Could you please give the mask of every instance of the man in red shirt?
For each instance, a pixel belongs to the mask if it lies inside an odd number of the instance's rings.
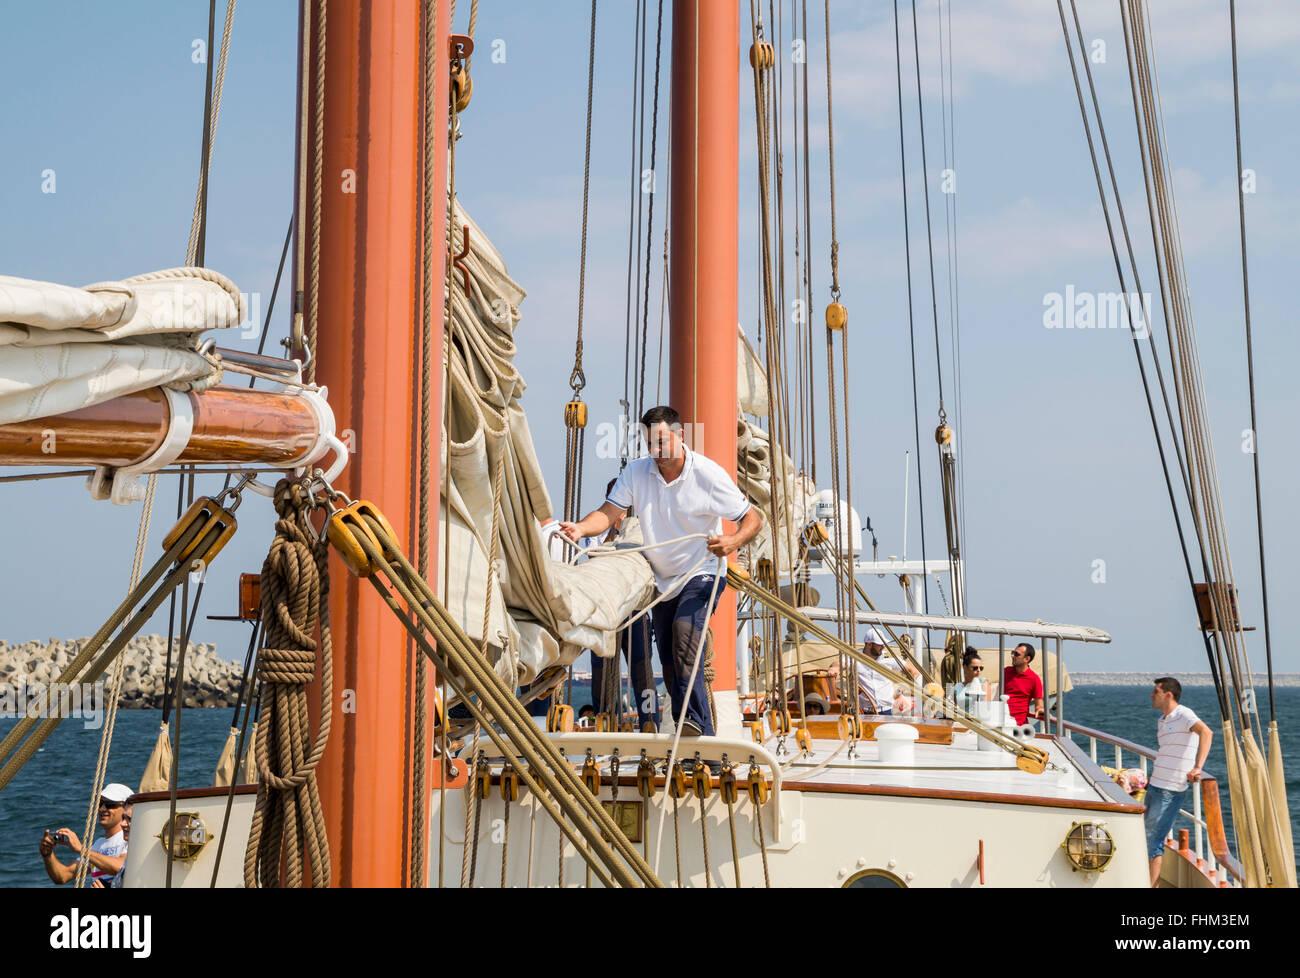
[[[1023,725],[1028,721],[1030,703],[1033,702],[1033,715],[1037,718],[1043,711],[1043,685],[1039,676],[1029,667],[1035,655],[1035,648],[1027,643],[1019,643],[1012,652],[1012,664],[1005,669],[1003,691],[1007,696],[1009,710],[1017,723]]]

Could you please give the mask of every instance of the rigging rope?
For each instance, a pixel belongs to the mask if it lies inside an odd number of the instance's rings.
[[[331,631],[328,610],[328,545],[315,534],[308,515],[314,503],[298,483],[285,479],[275,488],[276,534],[262,569],[262,618],[266,630],[265,645],[258,658],[257,675],[261,683],[259,735],[257,739],[258,792],[244,861],[244,885],[248,887],[279,887],[281,861],[285,864],[284,883],[293,889],[303,886],[305,856],[313,888],[328,888],[330,881],[329,843],[315,772],[330,735],[333,672]],[[311,736],[306,687],[316,678],[319,664],[321,711],[316,736]]]
[[[1244,196],[1244,173],[1242,157],[1235,0],[1229,1],[1233,79],[1234,124],[1236,157],[1236,178],[1238,194],[1247,369],[1253,448],[1252,455],[1265,646],[1268,675],[1268,687],[1270,719],[1275,720],[1275,700],[1268,599],[1260,479],[1258,428],[1257,424],[1247,254]]]
[[[915,326],[910,240],[910,223],[907,186],[907,175],[901,73],[901,44],[898,14],[898,0],[893,1],[900,157],[904,221],[905,255],[914,422],[914,436],[917,459],[917,489],[922,559],[922,572],[921,576],[923,608],[928,613],[928,572],[924,511],[923,466],[919,435],[919,401],[916,365]],[[925,628],[927,654],[930,644],[929,629]],[[904,539],[904,552],[908,542]]]
[[[421,6],[423,26],[422,122],[422,253],[420,261],[422,286],[418,330],[420,341],[419,363],[420,383],[417,416],[419,447],[416,491],[417,499],[417,571],[427,576],[429,568],[429,481],[431,454],[431,420],[433,317],[434,214],[437,189],[434,184],[435,162],[437,149],[435,120],[438,110],[436,103],[437,39],[437,0],[427,0]],[[410,832],[411,861],[410,884],[418,889],[426,886],[426,828],[428,797],[426,767],[428,678],[427,662],[408,641],[408,669],[414,673],[414,709],[413,726],[407,748],[412,764],[412,806]]]
[[[583,370],[583,327],[588,227],[592,121],[596,28],[596,0],[591,5],[584,164],[580,267],[574,366],[569,380],[573,396],[565,410],[566,437],[565,496],[564,512],[566,521],[578,520],[581,511],[582,467],[585,445],[586,408],[581,401],[581,394],[586,382]]]
[[[1195,579],[1166,455],[1164,442],[1156,413],[1145,366],[1137,336],[1133,333],[1133,346],[1158,452],[1190,589],[1195,593]],[[1072,44],[1066,24],[1062,3],[1058,0],[1058,9],[1075,84],[1077,97],[1093,164],[1094,172],[1122,294],[1126,294],[1126,285],[1120,258],[1090,127],[1088,122]],[[1092,82],[1088,58],[1083,54],[1084,67],[1088,74],[1099,131],[1112,179],[1112,185],[1122,228],[1129,243],[1128,252],[1135,276],[1135,284],[1140,294],[1141,287],[1130,239],[1127,232],[1127,224],[1101,117]],[[1184,487],[1190,499],[1191,489],[1181,447],[1177,435],[1162,372],[1159,368],[1157,344],[1150,343],[1154,369],[1161,387],[1167,419],[1170,425],[1174,450]],[[1137,81],[1130,68],[1131,81],[1134,88],[1134,103],[1135,119],[1139,128],[1139,144],[1143,162],[1144,174],[1148,172],[1146,150],[1142,145],[1140,118],[1137,114]],[[1208,634],[1203,632],[1202,636],[1212,673],[1217,677],[1219,673]],[[1164,267],[1157,261],[1166,322],[1170,321],[1166,295]],[[1228,708],[1221,690],[1218,695],[1221,712]],[[1077,37],[1083,43],[1082,32],[1076,16],[1075,24]],[[1201,561],[1208,577],[1208,566],[1202,546]],[[1155,215],[1152,209],[1151,214],[1153,239],[1155,234]],[[1150,313],[1144,313],[1148,328],[1151,329]],[[1126,49],[1131,50],[1126,23]],[[1126,311],[1128,299],[1124,298]]]
[[[929,274],[936,353],[936,369],[938,385],[940,425],[946,423],[946,411],[944,406],[943,379],[935,281],[932,232],[929,196],[929,179],[919,58],[919,44],[917,22],[916,0],[912,0],[912,11],[918,116],[918,126],[922,166],[922,179],[925,208]]]
[[[314,115],[314,139],[310,237],[310,255],[307,349],[309,360],[306,366],[306,379],[310,384],[315,381],[318,342],[321,233],[323,197],[325,78],[328,0],[319,0],[319,14],[316,24],[316,49]]]

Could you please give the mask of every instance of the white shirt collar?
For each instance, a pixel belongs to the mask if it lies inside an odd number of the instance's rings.
[[[652,465],[654,473],[660,482],[665,487],[670,487],[679,484],[692,468],[692,457],[694,453],[683,443],[683,456],[684,460],[682,470],[676,478],[671,482],[666,481],[660,471],[656,460],[652,459]]]

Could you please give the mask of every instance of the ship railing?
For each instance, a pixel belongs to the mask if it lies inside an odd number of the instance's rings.
[[[1238,885],[1245,880],[1240,862],[1231,853],[1227,841],[1217,780],[1209,776],[1191,784],[1192,811],[1180,808],[1179,816],[1189,821],[1192,843],[1188,855],[1194,855],[1197,866],[1204,866],[1207,873],[1218,875],[1221,869]],[[1136,755],[1138,767],[1145,777],[1149,773],[1149,764],[1158,756],[1154,750],[1126,739],[1069,721],[1055,718],[1068,732],[1087,738],[1091,760],[1100,766],[1099,745],[1105,762],[1110,762],[1109,750],[1113,748],[1113,766],[1117,771],[1125,769],[1125,753]],[[1167,838],[1174,839],[1179,848],[1180,831],[1184,831],[1176,821]]]

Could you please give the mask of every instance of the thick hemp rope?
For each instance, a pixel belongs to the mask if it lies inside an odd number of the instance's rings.
[[[332,693],[332,645],[328,618],[320,613],[328,604],[328,544],[317,538],[308,519],[310,500],[301,485],[283,479],[275,489],[276,534],[262,570],[262,618],[266,628],[265,645],[258,658],[257,674],[261,682],[259,737],[256,746],[259,788],[244,864],[245,887],[279,886],[281,859],[285,864],[284,883],[291,888],[303,886],[303,856],[307,855],[312,887],[323,888],[330,884],[330,861],[325,822],[314,772],[330,735]],[[316,675],[318,652],[321,676],[321,723],[312,742],[305,689]]]

